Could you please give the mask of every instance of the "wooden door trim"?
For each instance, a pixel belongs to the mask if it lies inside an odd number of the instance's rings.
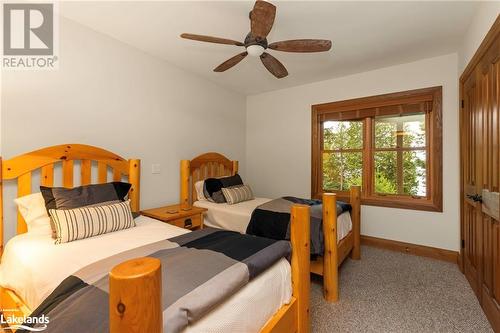
[[[494,42],[497,37],[500,33],[500,15],[498,15],[495,21],[485,37],[471,59],[460,77],[460,84],[462,85],[466,80],[473,72],[475,68],[480,62],[482,57],[483,57]]]

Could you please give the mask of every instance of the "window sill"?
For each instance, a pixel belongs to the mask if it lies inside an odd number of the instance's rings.
[[[438,212],[443,212],[442,204],[427,199],[403,198],[400,197],[396,198],[388,196],[361,196],[361,205],[376,206],[390,208],[404,209],[413,210],[423,211]],[[349,202],[349,196],[348,192],[337,192],[337,198],[342,201]],[[317,198],[321,198],[321,194],[314,196]]]

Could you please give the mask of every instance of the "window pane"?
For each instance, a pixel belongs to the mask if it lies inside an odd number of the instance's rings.
[[[380,117],[375,117],[375,148],[395,148],[397,143],[396,137],[397,127],[397,123],[391,120],[394,118]]]
[[[397,194],[397,166],[396,168],[397,161],[397,153],[394,151],[390,151],[386,152],[375,152],[374,156],[375,178],[375,192],[383,194]]]
[[[375,147],[378,148],[412,147],[425,147],[425,113],[417,114],[398,116],[384,116],[375,118]],[[398,138],[403,139],[398,142]]]
[[[323,123],[324,132],[323,130],[324,145],[324,149],[327,150],[354,149],[362,149],[363,145],[363,123],[360,121],[327,121]]]
[[[419,196],[426,196],[426,151],[409,151],[407,152],[403,152],[403,186],[404,194],[408,195]]]
[[[419,115],[414,115],[402,117],[404,121],[403,124],[403,147],[425,147],[426,143],[425,136],[425,114],[417,114]]]
[[[349,190],[351,185],[361,185],[362,181],[362,164],[363,160],[361,152],[345,152],[341,153],[323,153],[323,190],[335,190],[344,191]]]

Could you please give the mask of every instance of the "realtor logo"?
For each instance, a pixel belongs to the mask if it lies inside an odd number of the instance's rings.
[[[4,4],[4,55],[53,55],[53,4]]]
[[[2,64],[4,68],[27,69],[52,69],[57,59],[55,52],[55,30],[54,3],[3,3],[3,55]]]

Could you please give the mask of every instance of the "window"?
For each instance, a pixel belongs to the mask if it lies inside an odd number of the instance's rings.
[[[337,190],[344,191],[349,190],[351,185],[361,185],[362,181],[362,171],[363,165],[362,161],[363,157],[362,153],[363,149],[363,123],[360,121],[332,121],[323,123],[323,149],[322,153],[323,167],[323,188],[329,190]]]
[[[436,87],[312,106],[312,197],[320,197],[323,192],[336,192],[340,198],[347,199],[349,188],[354,185],[360,185],[362,189],[362,204],[433,211],[442,211],[442,178],[441,87]]]

